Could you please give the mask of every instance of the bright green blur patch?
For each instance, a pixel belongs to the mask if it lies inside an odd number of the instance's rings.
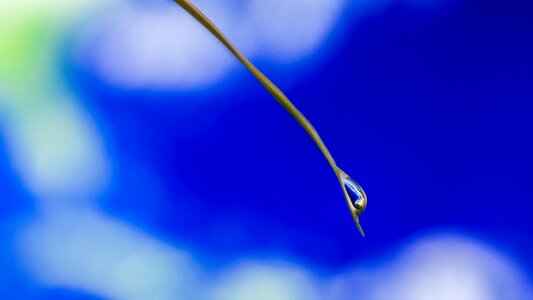
[[[64,34],[70,30],[80,19],[104,4],[109,5],[120,0],[48,0],[42,1],[20,0],[0,0],[0,80],[4,81],[7,79],[13,82],[41,76],[43,80],[50,76],[50,72],[57,67],[58,49]]]
[[[36,18],[32,19],[19,19],[18,22],[10,22],[9,26],[2,29],[0,44],[0,75],[4,81],[6,79],[13,81],[23,80],[40,75],[48,68],[53,59],[52,55],[54,46],[53,35],[53,22],[44,18]]]

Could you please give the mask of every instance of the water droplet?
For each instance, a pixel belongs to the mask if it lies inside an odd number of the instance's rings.
[[[358,210],[361,210],[365,208],[364,205],[365,196],[364,192],[362,188],[356,181],[349,177],[345,177],[347,178],[344,181],[344,185],[346,189],[351,201],[353,206]]]

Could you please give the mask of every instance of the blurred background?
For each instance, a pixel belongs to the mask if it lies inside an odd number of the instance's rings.
[[[170,0],[44,0],[1,0],[0,5],[0,299],[342,299],[454,299],[458,300],[533,299],[533,184],[533,5],[530,1],[442,0],[194,0],[247,56],[280,86],[317,128],[342,169],[358,181],[368,193],[369,205],[361,220],[368,237],[360,238],[333,172],[307,134],[207,32]]]

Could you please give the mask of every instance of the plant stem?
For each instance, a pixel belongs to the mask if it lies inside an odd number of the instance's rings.
[[[319,135],[316,130],[303,114],[299,111],[283,92],[255,66],[239,51],[211,21],[193,4],[188,0],[174,0],[178,4],[190,14],[207,29],[254,75],[254,76],[266,89],[289,113],[302,126],[315,142],[336,173],[338,168],[332,156]]]
[[[362,212],[362,210],[356,210],[351,203],[349,196],[344,185],[344,181],[348,175],[339,168],[328,149],[324,143],[316,130],[303,114],[299,111],[283,92],[254,65],[245,57],[205,15],[189,0],[173,0],[179,5],[200,23],[218,39],[250,72],[291,116],[299,123],[313,140],[320,150],[337,176],[349,205],[353,217],[360,232],[364,237],[364,233],[359,223],[358,217]],[[366,194],[365,196],[365,207],[366,205]]]

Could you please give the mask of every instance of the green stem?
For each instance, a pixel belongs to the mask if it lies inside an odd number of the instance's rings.
[[[299,111],[283,92],[254,65],[245,57],[205,15],[189,0],[173,0],[198,21],[220,41],[253,75],[278,102],[304,129],[313,140],[327,160],[329,164],[334,171],[341,185],[355,221],[360,232],[364,236],[362,229],[359,223],[358,217],[362,212],[362,210],[356,210],[352,204],[344,185],[344,181],[347,176],[337,165],[331,154],[316,130],[303,114]]]
[[[254,75],[254,76],[279,103],[281,105],[287,110],[306,131],[311,137],[317,145],[336,173],[338,168],[332,156],[319,135],[316,130],[303,114],[299,111],[283,92],[256,67],[239,51],[211,21],[193,4],[188,0],[174,0],[178,4],[190,14],[207,29]]]

